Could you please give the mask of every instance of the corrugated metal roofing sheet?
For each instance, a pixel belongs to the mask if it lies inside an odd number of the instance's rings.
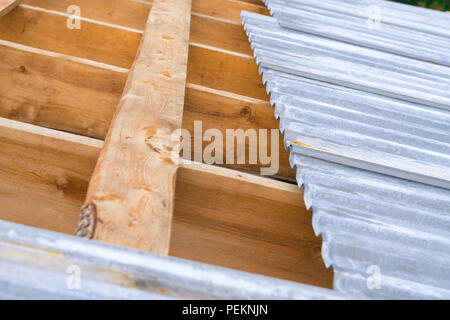
[[[348,2],[338,1],[343,6],[337,11],[337,2],[328,0],[313,4],[298,0],[292,1],[266,0],[277,19],[243,12],[242,19],[273,106],[287,145],[291,152],[291,165],[297,168],[297,183],[305,188],[305,203],[314,211],[313,222],[315,231],[323,237],[323,256],[326,264],[333,267],[335,274],[334,287],[339,291],[377,298],[450,298],[450,134],[450,70],[446,65],[450,58],[450,50],[441,52],[439,61],[442,65],[412,59],[409,49],[402,52],[401,56],[367,47],[381,48],[372,43],[362,42],[355,38],[348,43],[342,42],[341,32],[347,36],[352,34],[345,23],[340,24],[340,32],[329,27],[327,19],[313,15],[315,30],[295,27],[304,24],[303,16],[298,15],[287,25],[283,14],[296,14],[299,7],[305,12],[325,9],[330,15],[339,12],[342,20],[367,19],[360,11],[373,4],[380,6],[386,14],[380,21],[389,21],[399,29],[409,28],[416,17],[434,18],[426,31],[444,39],[437,26],[450,27],[450,16],[382,1]],[[373,31],[361,24],[359,30],[362,36]],[[421,52],[422,37],[416,37],[417,54]],[[321,29],[338,32],[334,34],[317,35]],[[314,33],[310,34],[284,27],[292,28]],[[380,32],[380,41],[388,35]]]
[[[0,220],[0,299],[186,299],[342,299],[347,298],[335,291],[229,269],[112,245],[7,222]]]
[[[294,0],[266,0],[265,2],[273,15],[283,27],[318,35],[380,50],[435,63],[450,66],[450,57],[448,53],[450,49],[450,36],[448,32],[450,28],[450,23],[445,13],[417,8],[414,12],[403,6],[394,6],[386,1],[338,1],[330,0],[322,1]]]

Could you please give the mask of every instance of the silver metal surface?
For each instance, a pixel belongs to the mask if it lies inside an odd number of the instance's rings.
[[[281,26],[329,38],[335,39],[400,55],[444,65],[450,66],[450,37],[448,31],[450,27],[450,20],[445,13],[423,9],[412,14],[407,11],[393,11],[384,3],[388,1],[366,1],[362,2],[352,1],[336,1],[332,0],[311,2],[306,0],[264,0],[268,7]]]
[[[323,238],[322,254],[326,265],[334,268],[334,288],[341,292],[366,296],[370,298],[450,299],[450,72],[448,67],[366,47],[366,43],[351,44],[334,39],[294,30],[303,30],[292,26],[284,28],[281,20],[243,11],[242,20],[252,46],[257,63],[283,134],[286,147],[290,150],[290,162],[297,170],[297,183],[305,188],[305,203],[313,212],[314,231]],[[407,28],[422,10],[382,1],[365,1],[357,6],[355,1],[339,1],[342,6],[339,13],[364,18],[355,8],[375,3],[383,9],[392,24]],[[305,12],[337,3],[331,0],[319,2],[269,0],[265,3],[283,3],[282,13],[295,13],[295,7],[300,4]],[[450,18],[424,10],[423,19],[437,18],[427,32],[431,32],[438,26],[445,27],[448,35]],[[318,27],[328,29],[327,19],[317,19]],[[415,40],[416,47],[422,47],[422,37]]]
[[[300,155],[291,149],[291,164],[297,168],[297,180],[299,185],[305,187],[305,202],[308,208],[313,210],[313,225],[315,232],[323,238],[322,255],[327,266],[332,266],[334,271],[334,288],[341,292],[374,298],[421,299],[450,299],[450,191],[443,189],[354,168]]]
[[[405,58],[396,59],[395,55],[374,52],[371,48],[359,50],[358,46],[344,44],[340,46],[336,41],[290,31],[278,26],[275,19],[245,12],[242,18],[268,91],[271,95],[271,103],[276,107],[275,112],[280,121],[280,126],[285,135],[286,143],[299,153],[335,162],[446,188],[450,187],[450,113],[446,110],[392,98],[365,91],[361,83],[377,86],[395,96],[397,92],[419,96],[431,101],[442,94],[442,102],[450,109],[450,89],[450,72],[447,67],[438,66]],[[408,63],[415,66],[413,70],[399,71]],[[426,87],[427,79],[442,90],[433,90],[432,85]],[[346,87],[349,82],[361,90],[356,90]],[[370,70],[370,74],[355,70]],[[415,87],[409,87],[414,79]],[[380,79],[374,80],[373,73]],[[404,73],[414,74],[406,77]],[[361,55],[355,57],[355,52]],[[360,59],[358,63],[352,61]]]
[[[150,253],[111,245],[7,222],[0,221],[0,298],[5,299],[342,299],[347,297],[334,291],[258,275]],[[80,275],[79,287],[75,278]]]
[[[288,5],[300,8],[314,9],[315,8],[327,10],[330,14],[334,12],[348,15],[354,17],[358,17],[368,21],[378,8],[381,23],[417,31],[424,33],[434,34],[443,37],[450,38],[449,32],[450,24],[447,16],[442,12],[435,10],[423,10],[423,8],[412,6],[407,6],[392,1],[376,0],[323,0],[319,1],[297,0],[290,0]],[[280,3],[283,1],[268,1],[262,0],[270,5],[270,3]]]
[[[273,70],[332,83],[342,86],[380,94],[443,109],[450,110],[450,72],[448,67],[436,65],[402,57],[333,40],[290,30],[280,27],[274,18],[249,13],[245,13],[241,16],[259,66]]]

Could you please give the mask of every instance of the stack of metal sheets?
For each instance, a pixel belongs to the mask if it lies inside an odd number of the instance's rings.
[[[285,139],[285,144],[291,153],[291,165],[297,168],[297,183],[305,188],[305,202],[314,212],[313,224],[316,233],[323,237],[323,256],[326,264],[333,267],[335,274],[334,288],[340,291],[373,298],[450,298],[450,166],[450,14],[383,1],[341,1],[265,0],[274,18],[243,12],[242,19],[256,59]]]

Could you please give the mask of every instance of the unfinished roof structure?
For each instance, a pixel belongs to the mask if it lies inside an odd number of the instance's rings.
[[[269,14],[260,1],[200,0],[135,1],[131,0],[26,0],[0,19],[0,201],[1,237],[0,284],[3,297],[132,298],[144,297],[181,298],[344,298],[332,290],[332,270],[326,268],[320,256],[321,239],[315,236],[311,224],[311,214],[304,206],[301,190],[294,184],[295,172],[289,166],[289,153],[279,143],[280,166],[275,179],[259,175],[262,163],[213,165],[196,162],[179,164],[177,146],[169,137],[179,127],[193,132],[195,121],[202,121],[203,130],[250,129],[279,129],[239,17],[241,10]],[[66,288],[68,267],[76,265],[82,269],[81,290]],[[34,273],[40,277],[22,276]],[[201,152],[208,145],[200,144]]]
[[[334,299],[357,298],[446,298],[450,297],[448,217],[450,210],[450,152],[449,15],[378,0],[350,1],[265,0],[267,7],[259,0],[6,0],[0,2],[0,252],[0,298],[151,299]],[[213,155],[227,160],[213,163],[205,159],[213,137],[227,137],[228,130],[266,132],[267,145],[252,145],[250,137],[242,139],[244,152],[258,154],[256,161],[242,161],[233,148],[221,143]],[[259,173],[272,165],[260,157],[264,146],[266,154],[277,155],[278,170],[270,176]],[[74,270],[81,270],[81,281],[75,290],[67,280]],[[382,19],[368,22],[367,7],[380,9]],[[418,19],[427,25],[418,31],[414,22]],[[191,133],[179,144],[180,131]],[[192,146],[179,152],[186,141]]]

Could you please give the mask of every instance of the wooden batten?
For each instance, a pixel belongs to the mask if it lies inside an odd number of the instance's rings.
[[[111,24],[138,30],[143,30],[151,8],[151,2],[127,0],[56,0],[24,0],[23,3],[24,4],[49,10],[65,13],[69,11],[70,7],[74,5],[79,7],[81,16],[85,18]]]
[[[85,197],[88,184],[98,156],[102,141],[49,129],[3,118],[0,117],[0,219],[65,233],[73,233],[74,225],[78,219],[79,208]]]
[[[332,270],[326,269],[320,257],[321,240],[314,235],[311,224],[311,213],[304,208],[302,191],[294,185],[224,168],[197,163],[191,163],[180,167],[177,177],[170,249],[170,255],[207,263],[331,288]],[[0,219],[65,233],[73,233],[78,218],[79,208],[83,203],[89,180],[102,146],[102,141],[48,129],[19,122],[0,118],[0,200],[2,204],[0,211]]]
[[[213,17],[193,12],[191,20],[191,31],[190,40],[191,42],[205,45],[233,52],[249,55],[253,54],[251,50],[249,42],[241,23],[231,20]]]
[[[70,15],[64,12],[49,10],[22,4],[14,11],[0,19],[0,39],[53,52],[74,56],[124,68],[130,68],[133,63],[138,46],[142,35],[141,31],[110,24],[101,23],[97,21],[86,19],[81,15],[80,28],[68,29],[67,24],[70,19]]]
[[[22,1],[23,0],[0,0],[0,17],[2,17],[10,12],[19,5]]]
[[[87,233],[82,222],[77,230],[78,235],[92,237],[97,240],[163,254],[168,254],[175,190],[175,180],[179,155],[176,148],[178,141],[172,138],[173,132],[181,127],[184,100],[188,53],[191,2],[183,0],[168,0],[164,1],[154,1],[152,7],[138,54],[129,75],[122,99],[112,123],[96,168],[90,183],[86,204],[92,208],[91,213],[95,218],[95,229]]]
[[[197,163],[182,164],[178,172],[170,248],[170,255],[207,263],[330,288],[332,281],[331,269],[326,269],[320,257],[321,240],[314,235],[311,224],[311,213],[304,208],[302,191],[294,185],[224,168]],[[0,219],[65,233],[71,234],[76,226],[80,207],[84,200],[90,177],[102,147],[103,141],[0,118],[0,200],[2,204],[0,211]]]
[[[248,1],[230,0],[192,0],[192,12],[198,13],[214,17],[221,18],[234,21],[239,23],[241,22],[240,13],[243,10],[261,14],[270,15],[269,11],[265,7],[260,4],[255,4]]]
[[[216,166],[192,163],[181,167],[178,174],[173,228],[170,251],[171,255],[202,262],[330,288],[332,284],[332,270],[325,267],[321,258],[321,239],[315,236],[311,224],[312,213],[305,208],[303,201],[303,192],[295,185]]]

